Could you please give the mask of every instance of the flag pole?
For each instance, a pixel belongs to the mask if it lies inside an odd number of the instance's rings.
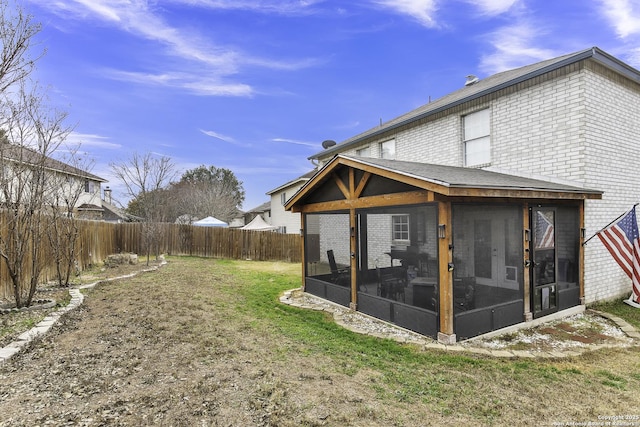
[[[640,203],[635,203],[632,208],[620,215],[605,226],[599,230],[590,237],[583,242],[582,246],[586,245],[590,240],[602,231],[604,230],[628,213]]]

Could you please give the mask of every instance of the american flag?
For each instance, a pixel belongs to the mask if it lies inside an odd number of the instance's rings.
[[[633,297],[634,302],[640,302],[640,239],[636,216],[635,205],[633,209],[611,225],[602,230],[597,235],[616,261],[632,281]]]
[[[547,249],[555,247],[555,231],[553,223],[553,219],[549,219],[542,211],[537,211],[535,234],[535,249]],[[553,215],[553,212],[548,212],[547,214]]]

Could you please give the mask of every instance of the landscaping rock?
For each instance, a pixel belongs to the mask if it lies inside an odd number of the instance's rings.
[[[108,255],[106,261],[105,259],[104,265],[108,267],[116,267],[116,266],[129,264],[130,265],[138,265],[138,258],[137,254],[127,253],[123,253],[121,254],[116,254]]]

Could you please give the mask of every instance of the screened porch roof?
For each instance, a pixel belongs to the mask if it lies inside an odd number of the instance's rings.
[[[285,205],[286,210],[300,211],[303,205],[321,202],[347,200],[388,193],[399,193],[419,189],[450,197],[469,197],[547,199],[571,199],[575,200],[594,199],[601,199],[603,192],[577,186],[479,169],[354,156],[339,154],[323,166]],[[353,174],[353,183],[349,181],[350,169]],[[327,187],[340,189],[338,192]]]

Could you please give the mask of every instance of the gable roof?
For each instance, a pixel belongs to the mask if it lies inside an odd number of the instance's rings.
[[[100,182],[108,182],[105,179],[50,157],[44,155],[24,146],[11,144],[6,142],[0,142],[0,158],[8,159],[12,161],[19,162],[29,165],[41,165],[46,169],[68,175],[73,175],[78,177]]]
[[[263,213],[271,210],[271,201],[268,201],[246,212],[245,213],[245,214],[258,213]]]
[[[108,221],[119,220],[125,222],[142,222],[143,218],[133,215],[127,213],[123,210],[108,202],[104,200],[101,201],[103,212],[103,220]]]
[[[597,46],[587,49],[496,74],[480,80],[476,83],[462,88],[378,126],[350,138],[334,146],[312,155],[309,159],[325,158],[329,155],[337,153],[368,138],[376,136],[454,107],[547,73],[581,61],[587,59],[592,59],[640,84],[640,72],[634,68],[601,50]]]
[[[214,217],[210,216],[209,216],[194,222],[191,224],[195,226],[212,227],[227,227],[228,225],[227,223]]]
[[[272,231],[278,229],[279,227],[268,224],[262,217],[261,215],[257,215],[256,217],[247,224],[242,227],[241,226],[241,230],[262,231]]]
[[[266,193],[268,195],[272,195],[272,194],[292,186],[303,183],[307,182],[316,172],[316,170],[311,170],[303,175],[292,180]]]
[[[554,182],[505,174],[481,169],[372,158],[342,155],[337,155],[321,168],[285,205],[286,211],[305,203],[305,197],[325,182],[342,166],[350,167],[381,176],[406,184],[447,196],[458,197],[472,196],[487,197],[561,199],[601,199],[602,191]]]

